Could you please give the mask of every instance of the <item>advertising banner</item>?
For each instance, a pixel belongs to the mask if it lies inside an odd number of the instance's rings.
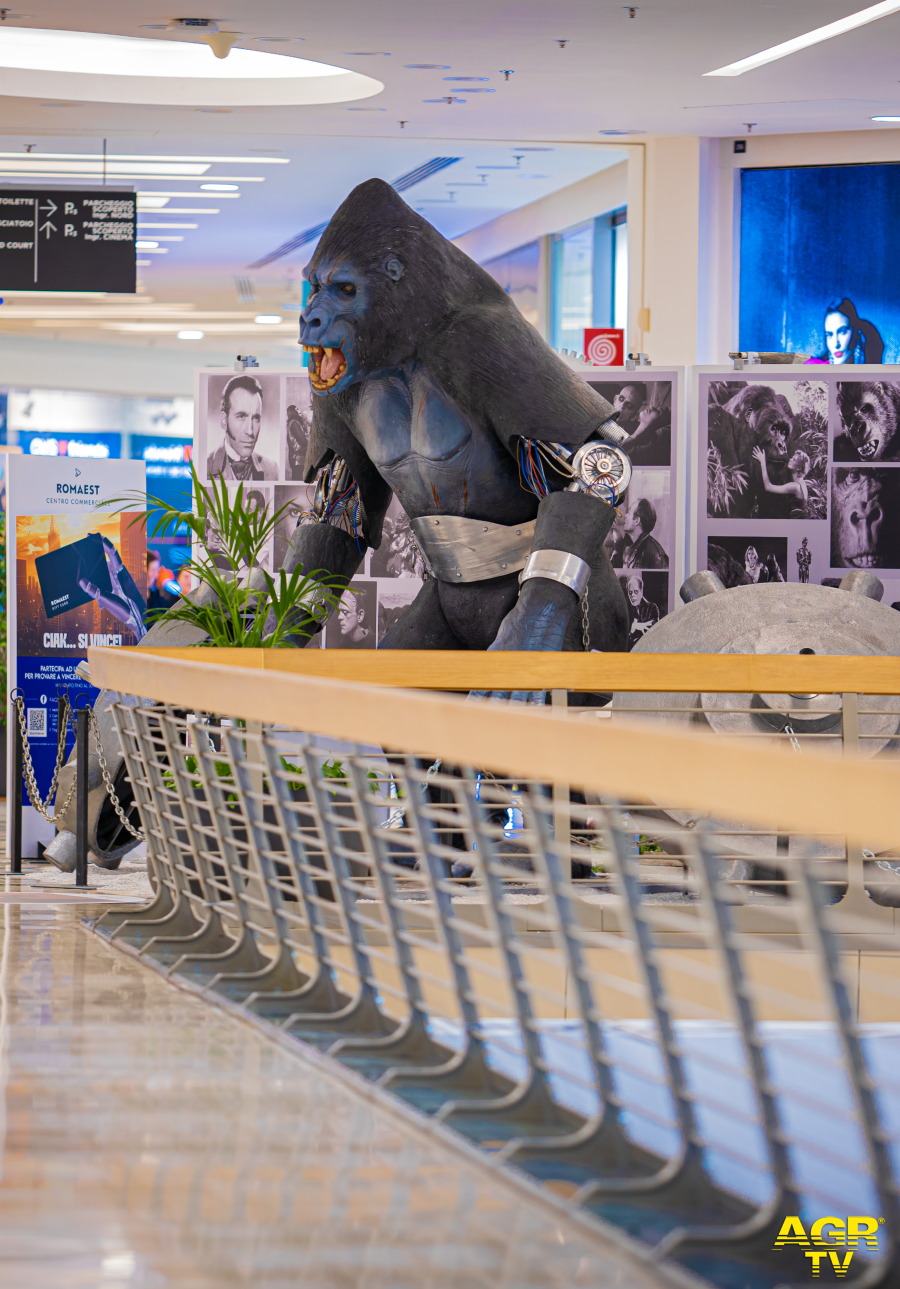
[[[836,585],[850,568],[872,570],[885,584],[884,603],[900,603],[900,375],[875,366],[808,364],[795,366],[753,367],[740,371],[722,367],[694,368],[694,403],[698,415],[692,474],[696,482],[691,527],[691,570],[711,568],[727,586],[770,581],[793,581]]]
[[[579,364],[576,372],[618,409],[619,423],[631,436],[625,447],[635,471],[606,546],[629,600],[632,623],[629,648],[661,617],[672,611],[684,574],[684,368],[598,369]],[[313,488],[301,480],[312,415],[309,379],[304,371],[249,370],[238,374],[218,368],[198,371],[196,382],[194,460],[201,481],[222,477],[233,491],[242,483],[252,505],[287,509],[260,563],[273,570],[280,568],[296,525],[313,503]],[[375,648],[421,590],[425,568],[408,519],[395,496],[388,509],[380,549],[368,553],[339,611],[332,614],[319,640],[325,648]],[[254,383],[236,383],[242,374]]]
[[[143,636],[146,589],[146,540],[143,524],[131,522],[144,507],[137,502],[127,514],[111,513],[120,508],[96,509],[103,500],[144,491],[144,464],[132,461],[85,461],[12,455],[8,461],[7,522],[7,638],[9,684],[23,694],[28,736],[39,790],[45,799],[51,783],[57,750],[57,698],[66,688],[73,699],[78,692],[98,693],[74,673],[90,645],[131,646]],[[35,843],[51,840],[55,831],[30,804],[23,786],[23,854],[35,854]],[[74,739],[69,729],[67,753]],[[9,784],[8,800],[17,785]]]

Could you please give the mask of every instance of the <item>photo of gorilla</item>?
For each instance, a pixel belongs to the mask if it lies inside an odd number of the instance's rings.
[[[834,468],[832,484],[831,549],[831,568],[900,568],[900,469]]]
[[[835,436],[833,447],[833,461],[838,462],[855,462],[900,461],[900,386],[897,382],[884,380],[869,382],[850,382],[837,384],[837,403],[841,421],[841,432]]]
[[[380,549],[387,510],[396,497],[435,573],[381,641],[382,648],[433,649],[583,650],[582,588],[587,586],[590,647],[607,651],[625,651],[629,627],[628,603],[603,547],[616,513],[609,501],[585,489],[569,490],[572,473],[554,468],[552,444],[563,443],[571,454],[592,438],[619,440],[618,412],[553,352],[494,278],[445,238],[384,182],[374,178],[354,189],[333,217],[305,271],[311,294],[300,318],[300,340],[308,357],[314,409],[303,479],[316,484],[317,510],[293,537],[285,566],[324,570],[335,579],[349,581],[364,562],[368,548]],[[573,555],[578,589],[545,571],[518,580],[529,559],[542,554],[544,567]]]
[[[787,580],[787,537],[731,536],[718,534],[713,538],[709,538],[707,546],[707,567],[718,575],[726,588],[756,583],[781,582]]]
[[[775,520],[827,518],[827,391],[822,381],[794,380],[771,383],[723,380],[710,382],[708,397],[707,508],[708,517]]]

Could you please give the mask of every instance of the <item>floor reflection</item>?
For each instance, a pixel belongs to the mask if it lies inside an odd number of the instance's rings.
[[[0,1286],[27,1289],[104,1289],[118,1287],[212,1289],[235,1285],[284,1289],[444,1289],[645,1285],[660,1283],[626,1256],[567,1235],[543,1210],[313,1068],[212,1007],[174,989],[154,974],[81,931],[77,907],[4,903],[0,909],[3,937],[0,959],[0,1109],[3,1150],[0,1180]]]

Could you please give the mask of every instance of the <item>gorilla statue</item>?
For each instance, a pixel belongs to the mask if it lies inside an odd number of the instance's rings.
[[[300,340],[309,355],[314,407],[303,477],[316,485],[313,520],[295,529],[282,567],[328,572],[339,593],[363,563],[366,547],[379,548],[387,508],[396,494],[432,575],[380,644],[385,649],[626,650],[629,626],[628,605],[603,545],[632,472],[614,410],[552,352],[494,279],[438,233],[381,180],[370,180],[355,189],[333,217],[307,270],[312,295],[301,317]],[[134,842],[117,823],[103,792],[92,739],[90,844],[95,861],[114,869]],[[161,618],[140,642],[145,646],[194,644],[206,639],[201,629]],[[60,868],[74,869],[74,821],[66,817],[45,855]],[[120,795],[125,790],[123,757],[111,723],[102,740]],[[303,646],[322,623],[303,616],[296,623],[295,644]],[[75,768],[71,759],[60,778],[67,785]],[[593,696],[572,694],[569,701],[581,706]],[[296,453],[298,434],[291,433],[288,448]],[[97,712],[109,705],[101,694]]]
[[[313,414],[304,478],[317,481],[315,519],[295,530],[284,568],[322,569],[348,583],[363,561],[366,548],[380,545],[383,519],[394,494],[405,511],[432,575],[380,645],[392,649],[625,650],[629,625],[626,599],[603,547],[631,464],[617,446],[627,437],[615,422],[615,410],[554,354],[491,276],[445,239],[380,179],[358,185],[333,217],[306,272],[312,291],[300,321],[300,341],[309,356]],[[580,603],[587,608],[589,644],[585,647]]]

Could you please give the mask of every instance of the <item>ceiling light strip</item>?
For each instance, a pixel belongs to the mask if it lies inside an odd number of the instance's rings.
[[[271,158],[249,157],[138,154],[115,154],[109,153],[106,158],[110,162],[135,162],[139,163],[162,162],[170,163],[175,162],[215,164],[288,164],[291,158]],[[97,161],[99,156],[96,152],[89,154],[67,153],[35,153],[25,154],[37,161],[55,160],[60,161]],[[0,151],[0,159],[24,159],[21,152]]]
[[[900,11],[900,0],[882,0],[882,2],[800,36],[718,69],[704,74],[708,77],[734,77],[790,55],[801,50],[836,37],[862,26]]]

